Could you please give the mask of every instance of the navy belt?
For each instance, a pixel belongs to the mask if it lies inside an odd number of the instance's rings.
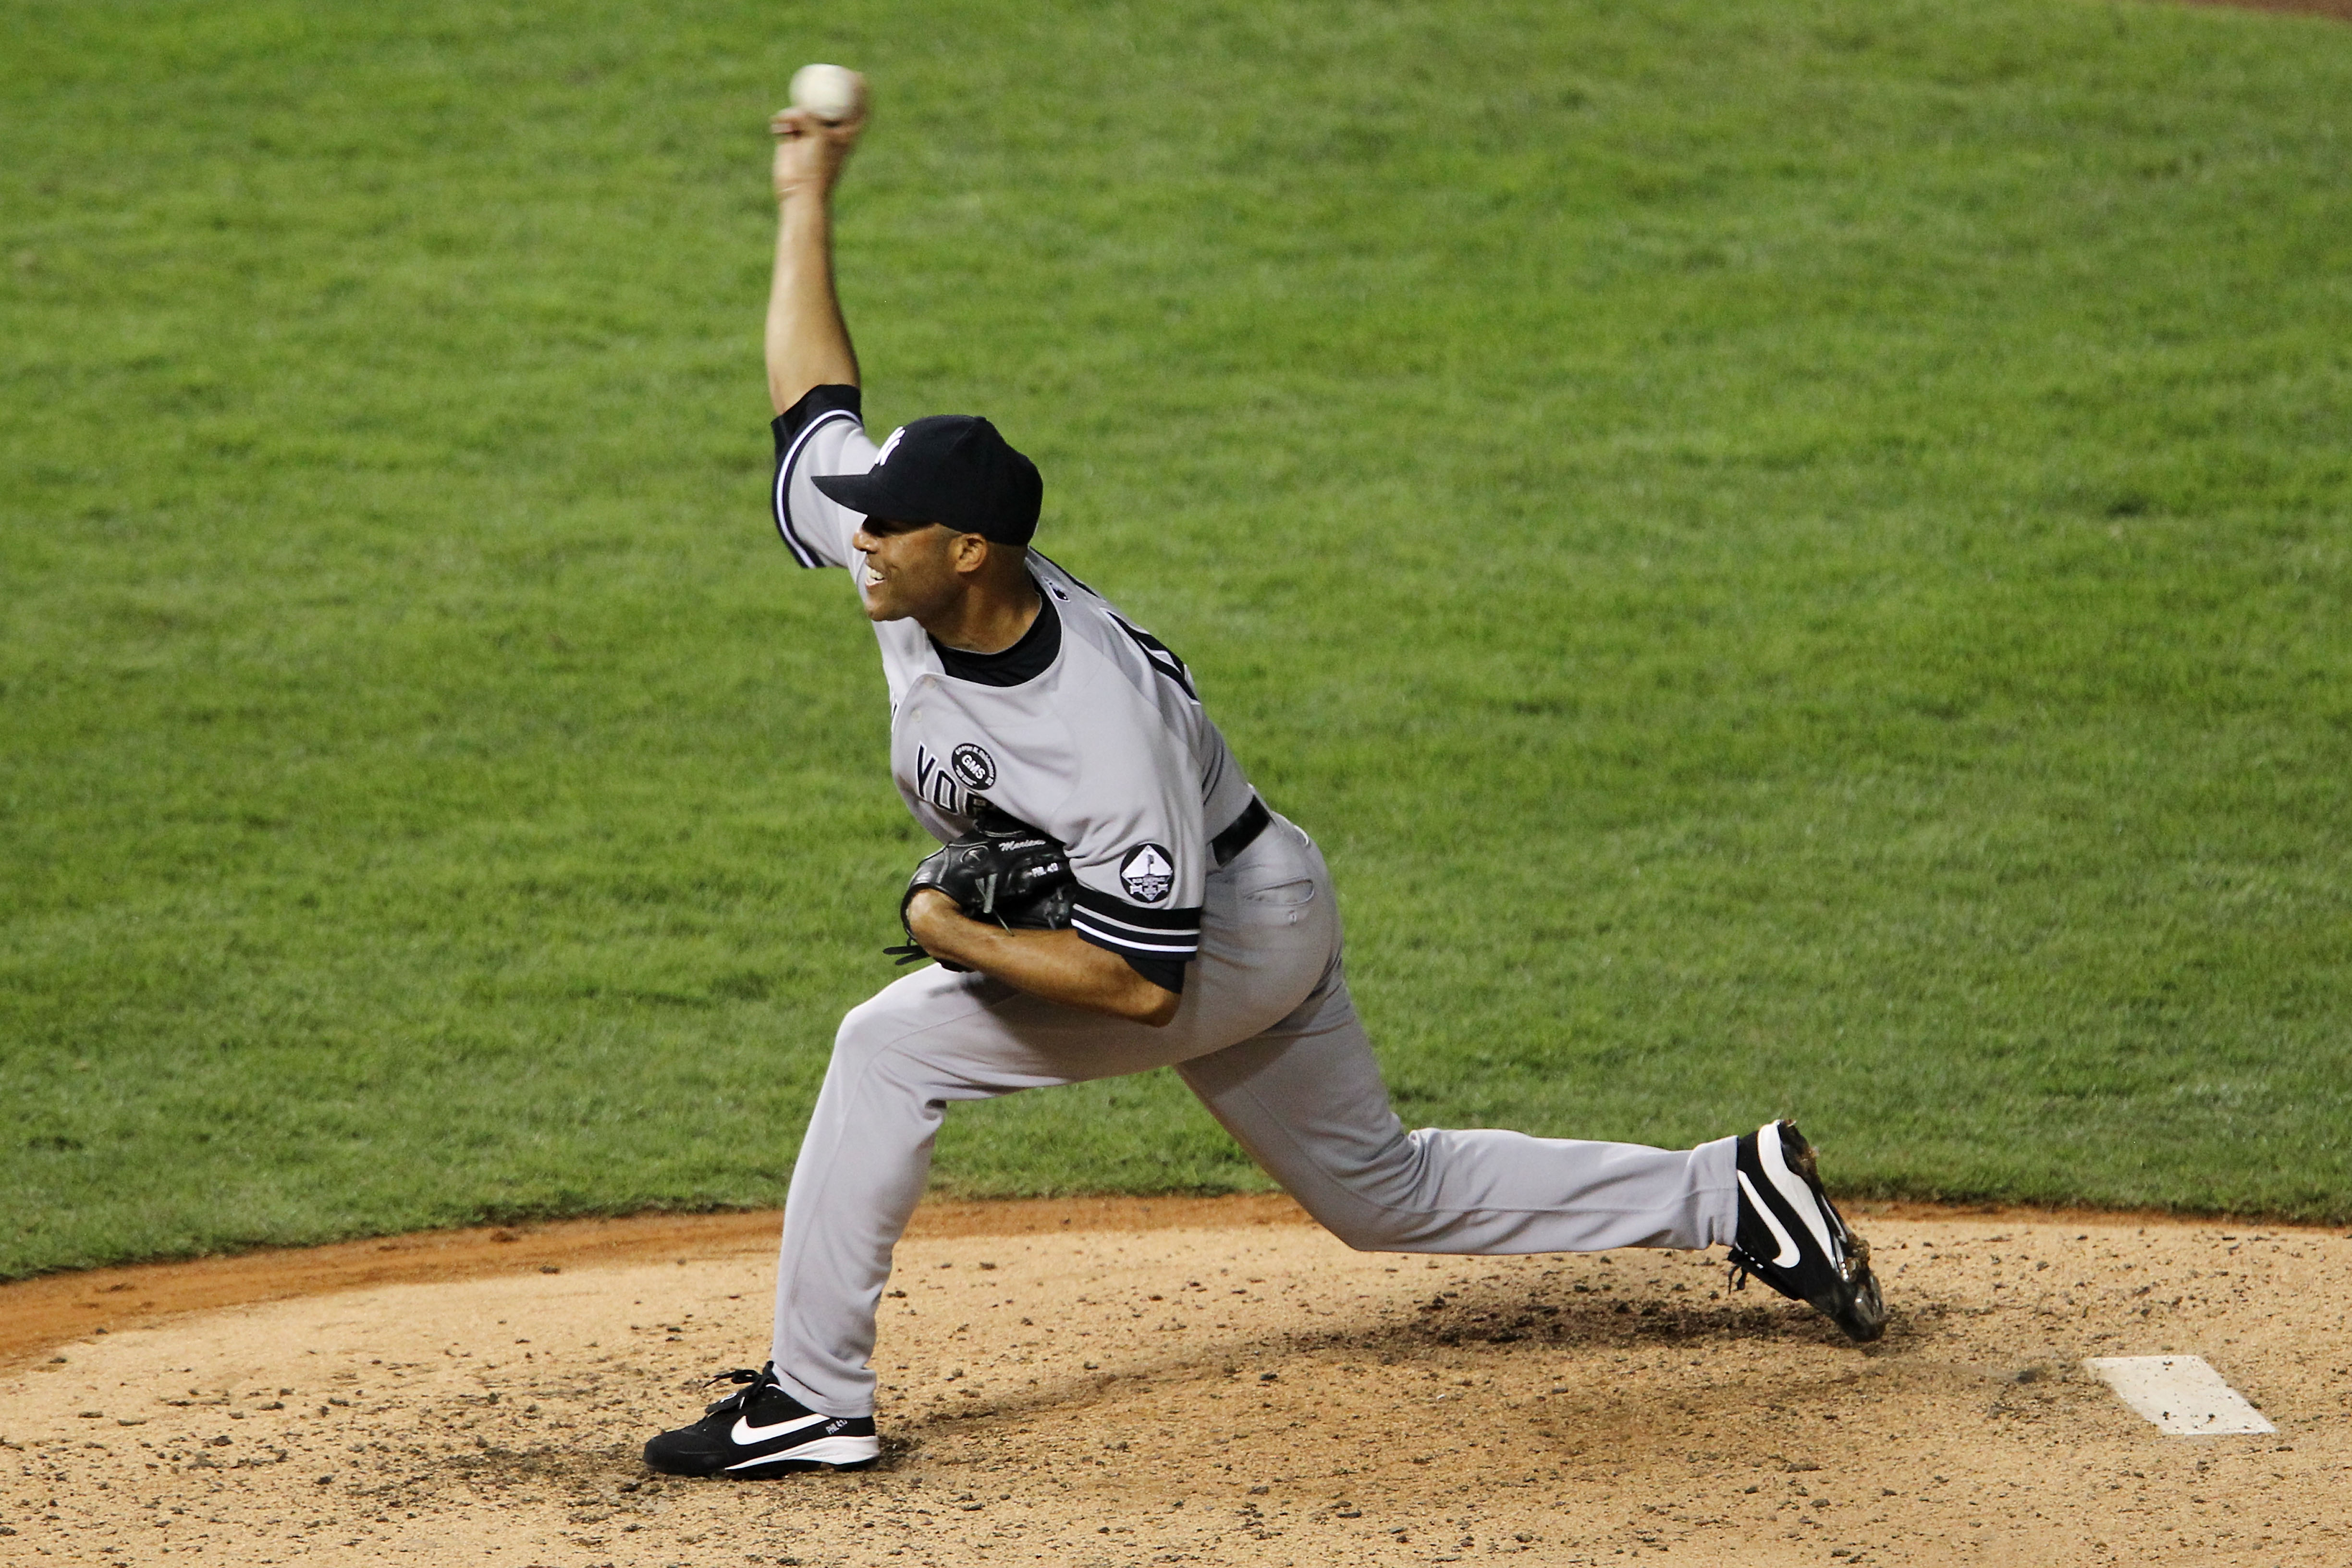
[[[1270,824],[1272,815],[1260,797],[1254,795],[1251,802],[1229,826],[1215,836],[1210,844],[1215,865],[1222,868],[1243,853]]]

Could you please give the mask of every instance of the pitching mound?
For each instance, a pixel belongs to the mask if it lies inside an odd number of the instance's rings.
[[[952,1206],[930,1211],[903,1248],[881,1325],[883,1468],[758,1484],[654,1479],[636,1461],[643,1438],[695,1413],[708,1373],[758,1359],[767,1340],[773,1217],[551,1226],[504,1244],[428,1238],[322,1250],[310,1273],[333,1291],[138,1322],[243,1261],[73,1277],[0,1289],[0,1317],[120,1305],[126,1325],[47,1348],[0,1378],[0,1563],[593,1564],[1320,1564],[1465,1562],[1525,1552],[1531,1562],[1911,1563],[2340,1564],[2352,1559],[2342,1488],[2352,1476],[2352,1342],[2343,1303],[2352,1242],[2329,1231],[1900,1210],[1860,1213],[1897,1313],[1886,1342],[1864,1351],[1759,1288],[1730,1294],[1720,1264],[1688,1253],[1440,1260],[1351,1253],[1273,1200]],[[2168,1438],[2080,1371],[2084,1356],[2200,1352],[2278,1426],[2275,1436]],[[301,1284],[300,1254],[251,1267],[283,1290]],[[369,1258],[436,1277],[422,1283],[367,1283]]]

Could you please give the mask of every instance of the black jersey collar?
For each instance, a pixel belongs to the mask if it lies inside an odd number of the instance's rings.
[[[995,653],[980,653],[951,648],[933,637],[929,639],[946,674],[957,679],[994,687],[1010,687],[1023,684],[1045,672],[1060,653],[1062,626],[1051,594],[1039,584],[1040,609],[1031,626],[1013,646]]]

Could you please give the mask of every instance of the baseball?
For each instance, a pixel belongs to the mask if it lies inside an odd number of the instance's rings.
[[[807,110],[831,124],[854,119],[865,104],[865,82],[860,74],[837,65],[818,63],[803,66],[793,75],[790,86],[790,101],[794,108]]]

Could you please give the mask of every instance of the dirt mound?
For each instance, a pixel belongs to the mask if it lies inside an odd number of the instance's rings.
[[[1526,1553],[1547,1564],[1643,1557],[1748,1563],[2342,1563],[2352,1540],[2334,1495],[2351,1463],[2352,1344],[2340,1294],[2352,1241],[2321,1231],[1882,1210],[1864,1218],[1898,1315],[1884,1344],[1856,1351],[1814,1317],[1756,1289],[1729,1293],[1720,1264],[1690,1253],[1467,1260],[1352,1254],[1273,1200],[937,1207],[902,1248],[878,1351],[887,1461],[875,1473],[730,1485],[650,1478],[635,1458],[646,1435],[694,1413],[705,1376],[762,1353],[772,1268],[772,1216],[549,1227],[509,1242],[421,1238],[373,1259],[442,1269],[431,1283],[379,1283],[184,1316],[79,1339],[1,1380],[0,1563],[446,1561],[572,1568],[690,1563],[1407,1563]],[[2280,1426],[2275,1437],[2166,1438],[2079,1372],[2085,1354],[2201,1352]],[[356,1248],[333,1251],[320,1277],[368,1261]]]
[[[781,1229],[781,1210],[698,1215],[659,1214],[430,1232],[301,1248],[272,1248],[181,1262],[116,1267],[51,1275],[0,1286],[0,1369],[22,1363],[71,1339],[132,1327],[150,1327],[177,1314],[380,1285],[446,1282],[507,1274],[636,1261],[721,1258],[773,1249]],[[1137,1230],[1309,1222],[1294,1202],[1278,1195],[1214,1198],[1106,1198],[927,1203],[908,1232],[918,1237],[1021,1234],[1063,1228]]]

